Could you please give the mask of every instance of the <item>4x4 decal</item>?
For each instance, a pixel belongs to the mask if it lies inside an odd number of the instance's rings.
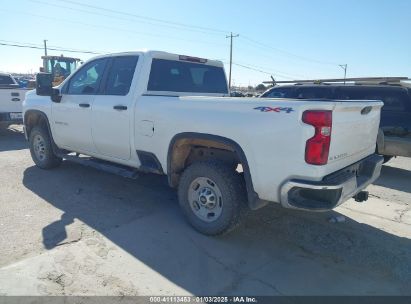
[[[276,113],[283,112],[290,113],[294,111],[293,108],[289,107],[278,107],[274,108],[270,107],[257,107],[253,109],[256,110],[260,110],[262,112],[278,112]]]

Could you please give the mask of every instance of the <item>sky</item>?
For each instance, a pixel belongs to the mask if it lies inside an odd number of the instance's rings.
[[[234,85],[255,85],[270,79],[270,74],[277,80],[332,78],[344,76],[344,71],[339,65],[348,64],[347,77],[403,76],[411,77],[411,40],[408,32],[411,27],[411,1],[405,0],[305,0],[198,0],[118,0],[114,1],[94,0],[2,0],[0,8],[0,44],[15,44],[41,47],[45,38],[49,47],[56,46],[64,49],[89,51],[97,53],[119,52],[146,49],[153,49],[206,58],[223,60],[228,74],[230,49],[230,40],[225,37],[232,32],[240,36],[233,39],[233,60],[232,81]],[[21,48],[0,45],[0,71],[13,72],[37,72],[42,63],[40,58],[45,52],[40,49]],[[77,53],[49,50],[49,56],[62,54],[86,60],[96,55],[85,53]]]

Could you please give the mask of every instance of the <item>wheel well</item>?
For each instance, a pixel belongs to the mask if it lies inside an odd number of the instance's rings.
[[[192,163],[199,160],[218,159],[234,166],[241,162],[233,149],[230,145],[210,139],[211,140],[196,138],[182,138],[175,141],[171,148],[169,156],[168,172],[170,185],[175,188],[178,185],[180,176],[184,169]]]
[[[232,165],[233,171],[236,165],[241,164],[246,187],[248,203],[250,209],[255,210],[269,203],[260,199],[254,189],[250,171],[245,153],[237,143],[230,139],[216,135],[187,132],[176,135],[171,141],[168,152],[168,159],[167,170],[169,185],[172,187],[177,187],[179,183],[180,177],[185,168],[191,163],[198,160],[218,159]]]
[[[39,111],[30,111],[25,113],[24,122],[26,133],[29,138],[30,134],[30,133],[34,126],[40,126],[45,128],[49,130],[48,126],[48,122],[46,117],[45,114]]]

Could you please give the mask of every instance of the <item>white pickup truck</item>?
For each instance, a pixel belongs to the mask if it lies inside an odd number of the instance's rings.
[[[322,211],[331,209],[353,197],[360,201],[367,199],[367,193],[362,190],[379,176],[383,159],[375,151],[382,102],[352,102],[241,98],[230,98],[223,64],[217,61],[153,51],[114,54],[97,57],[87,62],[56,88],[52,88],[50,74],[38,74],[36,91],[29,92],[24,102],[24,123],[32,157],[38,167],[48,169],[58,166],[63,159],[98,164],[117,172],[142,171],[168,175],[169,186],[178,188],[179,203],[190,224],[201,233],[215,235],[228,231],[237,225],[247,209],[255,210],[271,202],[276,202],[287,208]]]
[[[22,104],[25,94],[27,90],[20,88],[18,84],[13,77],[9,74],[0,73],[0,127],[6,127],[11,124],[16,123],[22,123]]]

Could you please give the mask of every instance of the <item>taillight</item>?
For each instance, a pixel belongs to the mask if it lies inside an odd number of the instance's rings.
[[[307,140],[306,145],[305,156],[305,160],[308,164],[317,165],[323,165],[327,164],[328,160],[330,144],[331,140],[332,118],[332,111],[324,110],[310,110],[304,112],[302,118],[303,122],[307,124],[312,125],[315,129],[315,133],[313,137]]]

